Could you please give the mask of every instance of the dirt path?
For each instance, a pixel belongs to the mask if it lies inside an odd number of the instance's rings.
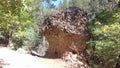
[[[3,61],[1,62],[0,62],[0,66],[2,65],[4,67],[0,67],[0,68],[64,68],[65,64],[62,60],[58,59],[54,59],[40,58],[33,56],[32,56],[28,54],[21,54],[12,50],[11,50],[7,48],[0,48],[0,61]]]

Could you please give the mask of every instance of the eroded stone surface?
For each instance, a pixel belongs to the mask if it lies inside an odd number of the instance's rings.
[[[54,57],[52,58],[59,57],[64,57],[64,58],[70,55],[70,54],[69,54],[65,56],[63,55],[67,52],[73,53],[71,55],[78,55],[76,56],[80,59],[76,59],[79,60],[85,64],[83,65],[86,65],[85,60],[83,54],[87,46],[86,42],[89,40],[89,36],[88,21],[87,13],[82,9],[75,7],[71,7],[69,8],[65,8],[67,9],[60,10],[56,12],[51,15],[46,19],[45,20],[43,24],[42,33],[46,38],[49,44],[49,47],[47,52],[46,57]],[[81,59],[78,57],[82,57]],[[86,67],[88,66],[84,67],[84,68],[88,68]]]
[[[82,9],[75,7],[69,7],[71,8],[67,8],[62,10],[57,11],[51,15],[46,19],[45,20],[43,24],[43,26],[42,31],[46,31],[48,29],[55,27],[63,31],[65,30],[66,32],[74,34],[84,34],[82,33],[87,34],[89,32],[88,29],[88,20],[87,13]]]

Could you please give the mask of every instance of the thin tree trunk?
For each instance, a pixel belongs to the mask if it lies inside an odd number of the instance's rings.
[[[112,8],[111,6],[112,10],[113,10],[115,6],[115,0],[112,0]]]

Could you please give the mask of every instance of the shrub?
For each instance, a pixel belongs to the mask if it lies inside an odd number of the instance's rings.
[[[95,56],[97,56],[95,57],[99,59],[95,60],[100,62],[98,64],[106,66],[106,65],[112,67],[114,67],[116,60],[117,58],[118,60],[118,56],[120,53],[120,41],[119,43],[120,39],[120,19],[119,21],[120,17],[120,14],[111,12],[112,11],[103,10],[95,14],[94,18],[92,19],[91,19],[89,28],[91,29],[91,35],[92,33],[91,40],[89,42],[90,46],[92,47],[93,51],[91,56],[93,56],[91,57]],[[113,62],[114,64],[112,65],[108,63],[110,63]],[[94,59],[91,60],[93,60],[96,58],[94,57]]]

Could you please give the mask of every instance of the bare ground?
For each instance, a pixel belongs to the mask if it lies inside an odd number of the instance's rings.
[[[0,48],[0,68],[64,68],[65,64],[61,59],[57,59],[43,58],[38,57],[27,54],[22,54],[15,51],[11,50],[7,48]]]

